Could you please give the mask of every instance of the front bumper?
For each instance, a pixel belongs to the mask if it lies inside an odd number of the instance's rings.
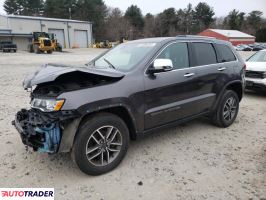
[[[40,111],[36,109],[32,109],[28,110],[23,109],[16,114],[15,119],[12,123],[15,126],[19,133],[23,144],[27,146],[32,147],[34,151],[49,153],[58,153],[59,149],[66,124],[72,123],[70,122],[79,117],[77,113],[71,111],[63,112],[63,111],[51,113],[45,113]]]
[[[245,79],[246,83],[246,89],[255,90],[262,90],[266,91],[266,77],[265,79],[251,78],[246,77]]]

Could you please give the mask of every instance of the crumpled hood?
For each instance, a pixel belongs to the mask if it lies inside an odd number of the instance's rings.
[[[246,68],[247,70],[254,71],[261,71],[266,72],[266,62],[246,62],[247,67]]]
[[[58,77],[64,74],[70,73],[73,72],[81,72],[98,75],[109,77],[117,78],[121,78],[125,75],[121,72],[116,71],[112,69],[108,69],[104,68],[104,70],[99,68],[79,67],[62,65],[54,64],[46,64],[34,73],[29,75],[24,79],[23,83],[23,87],[26,89],[30,88],[36,85],[43,83],[55,81]]]

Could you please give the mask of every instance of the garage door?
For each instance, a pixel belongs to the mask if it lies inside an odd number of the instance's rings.
[[[14,42],[17,46],[18,51],[19,50],[24,50],[25,52],[28,48],[28,44],[29,45],[31,40],[30,38],[18,37],[14,37],[13,40],[13,44]]]
[[[49,29],[48,32],[50,33],[54,33],[55,35],[55,37],[60,44],[61,44],[63,48],[66,48],[65,43],[65,38],[64,29]]]
[[[74,47],[79,48],[86,48],[88,47],[87,32],[86,30],[74,30]]]

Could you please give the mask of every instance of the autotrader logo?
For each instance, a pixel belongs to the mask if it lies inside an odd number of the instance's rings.
[[[41,200],[54,200],[54,188],[0,188],[0,200]]]

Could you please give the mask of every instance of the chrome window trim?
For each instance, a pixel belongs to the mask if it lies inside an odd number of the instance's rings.
[[[151,62],[149,62],[148,67],[146,64],[146,70],[145,68],[144,74],[145,76],[149,76],[148,72],[147,74],[148,69],[151,65],[164,50],[168,47],[173,44],[180,43],[188,43],[186,44],[193,43],[203,43],[216,44],[210,41],[203,41],[205,42],[199,41],[175,41],[168,44],[161,50],[156,55],[154,59],[153,58]],[[176,69],[166,72],[162,72],[156,73],[154,74],[168,73],[178,71],[189,69],[197,68],[202,67],[206,67],[215,65],[219,65],[227,63],[235,62],[239,62],[238,56],[236,56],[235,52],[231,50],[236,58],[237,59],[233,61],[223,62],[218,62],[218,60],[217,59],[217,63],[205,65],[199,65],[191,67],[184,68],[180,69]],[[216,49],[214,49],[215,51],[216,53]],[[230,47],[229,47],[230,49],[232,48]],[[188,50],[189,52],[189,49]]]

